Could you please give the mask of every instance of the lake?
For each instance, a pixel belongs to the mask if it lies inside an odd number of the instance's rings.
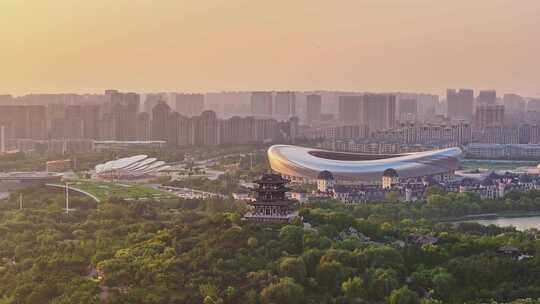
[[[518,230],[522,231],[527,229],[534,228],[540,229],[540,216],[530,216],[528,217],[506,217],[508,218],[503,217],[494,219],[476,220],[465,221],[468,222],[475,222],[484,225],[488,225],[493,224],[500,227],[510,226],[514,226]]]

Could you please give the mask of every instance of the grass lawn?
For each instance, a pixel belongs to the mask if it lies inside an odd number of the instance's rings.
[[[514,170],[520,167],[532,166],[536,166],[539,162],[529,161],[499,161],[495,160],[491,161],[487,160],[463,160],[461,164],[463,168],[468,170],[477,169],[485,169],[499,171],[510,170]]]
[[[156,200],[160,201],[163,200],[176,199],[175,195],[143,185],[122,183],[115,183],[100,181],[79,180],[75,180],[69,183],[70,186],[87,192],[95,196],[103,201],[111,197],[115,197],[130,200]]]

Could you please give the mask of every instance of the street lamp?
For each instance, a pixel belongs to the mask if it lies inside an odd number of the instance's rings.
[[[69,189],[68,184],[69,183],[65,182],[65,195],[66,211],[66,215],[69,215]]]

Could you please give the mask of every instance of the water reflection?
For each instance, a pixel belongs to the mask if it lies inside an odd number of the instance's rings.
[[[465,221],[468,222],[473,222],[478,223],[484,225],[488,225],[493,224],[500,227],[513,226],[518,230],[523,231],[531,228],[535,228],[540,229],[540,216],[530,216],[528,217],[501,218],[494,219],[478,220]]]

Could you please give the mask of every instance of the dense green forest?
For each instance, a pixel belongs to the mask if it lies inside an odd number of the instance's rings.
[[[427,189],[427,200],[408,203],[376,203],[359,205],[354,207],[352,211],[357,218],[380,217],[397,221],[403,219],[446,219],[457,218],[467,215],[495,213],[530,212],[540,212],[540,190],[533,190],[524,193],[516,192],[511,192],[505,195],[504,199],[482,199],[478,196],[472,193],[444,193],[439,187],[432,187]],[[333,207],[338,208],[342,207],[342,204],[334,202]],[[324,207],[329,205],[324,203],[316,206]]]
[[[457,225],[430,220],[435,217],[496,210],[539,210],[540,193],[513,194],[503,201],[477,201],[474,197],[433,193],[426,203],[364,205],[350,208],[331,202],[300,208],[300,213],[311,226],[306,227],[299,221],[286,225],[255,225],[242,222],[241,215],[246,209],[242,204],[228,200],[182,201],[168,206],[157,202],[133,203],[117,199],[98,205],[88,200],[74,197],[71,205],[78,210],[65,215],[62,195],[27,189],[24,193],[24,210],[19,210],[18,193],[0,204],[0,303],[99,303],[103,300],[113,303],[262,303],[496,303],[540,303],[535,298],[540,298],[540,243],[538,230],[520,232],[513,229],[467,223]],[[409,241],[409,235],[436,236],[437,243],[422,245]],[[522,259],[498,251],[504,245],[514,246],[530,257]]]

